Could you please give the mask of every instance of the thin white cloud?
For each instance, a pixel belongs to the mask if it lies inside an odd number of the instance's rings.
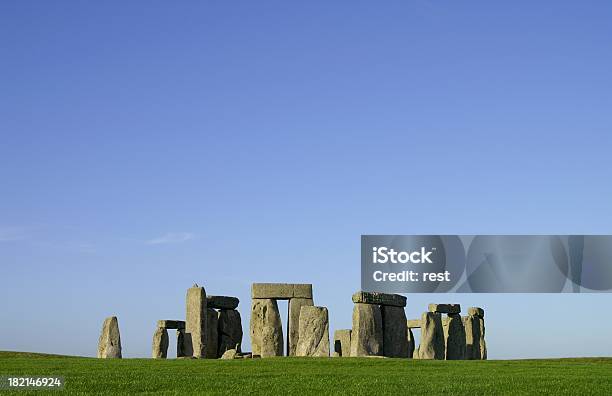
[[[195,234],[187,232],[179,232],[175,233],[171,232],[162,236],[148,240],[146,243],[152,245],[165,244],[182,243],[196,238]]]
[[[20,227],[0,226],[0,242],[6,242],[23,240],[28,238],[28,229],[25,227]]]

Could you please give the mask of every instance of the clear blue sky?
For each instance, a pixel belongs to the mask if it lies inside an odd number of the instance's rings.
[[[251,282],[309,282],[315,285],[315,303],[330,308],[331,329],[351,327],[351,294],[359,288],[359,246],[361,234],[612,233],[612,48],[612,4],[607,1],[427,1],[308,1],[79,2],[5,1],[0,3],[0,259],[0,349],[94,355],[103,317],[118,315],[126,356],[148,356],[156,319],[184,318],[184,291],[196,281],[210,293],[240,296],[244,329],[248,329]],[[408,295],[408,317],[417,317],[431,301],[483,306],[487,312],[487,338],[491,358],[612,355],[610,294],[576,295],[457,295]]]

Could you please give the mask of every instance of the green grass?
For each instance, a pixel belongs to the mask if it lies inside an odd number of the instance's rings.
[[[12,375],[29,376],[53,375],[65,377],[66,384],[61,393],[131,394],[135,393],[202,394],[354,394],[470,394],[546,394],[612,395],[612,358],[597,358],[493,361],[432,361],[360,358],[282,358],[226,360],[173,360],[131,359],[111,360],[11,352],[0,352],[0,376]],[[20,389],[19,394],[28,393]]]

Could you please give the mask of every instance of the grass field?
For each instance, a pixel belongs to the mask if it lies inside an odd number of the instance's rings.
[[[64,376],[66,385],[59,393],[131,394],[135,393],[206,394],[406,394],[541,394],[612,395],[612,358],[596,358],[496,361],[431,361],[359,358],[336,358],[332,359],[290,358],[224,360],[168,360],[134,359],[111,360],[11,352],[0,352],[0,375],[38,376],[47,375]],[[15,393],[26,394],[22,389]]]

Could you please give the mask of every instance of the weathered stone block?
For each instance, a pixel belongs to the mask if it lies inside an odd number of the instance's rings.
[[[443,313],[448,314],[457,314],[461,312],[460,304],[429,304],[428,308],[429,312]]]
[[[465,358],[469,360],[480,360],[482,355],[481,354],[480,340],[481,332],[479,317],[467,315],[469,316],[462,317],[464,323],[464,327],[466,335],[466,353]]]
[[[97,354],[97,358],[122,358],[121,349],[121,342],[118,324],[118,320],[116,316],[113,316],[105,319],[99,339]]]
[[[207,325],[206,329],[207,333],[206,340],[206,352],[205,357],[208,359],[216,359],[217,357],[219,336],[218,335],[218,315],[217,311],[211,308],[207,308],[206,312],[207,314],[206,319]]]
[[[408,357],[408,349],[407,322],[404,309],[403,307],[391,306],[381,306],[383,325],[383,356],[389,357],[406,358]]]
[[[323,357],[329,357],[330,350],[329,339],[329,322],[328,311],[326,307],[302,306],[300,311],[299,320],[299,334],[298,343],[296,349],[296,356]]]
[[[235,349],[239,354],[241,351],[241,347],[243,334],[240,313],[236,310],[220,310],[218,316],[218,333],[219,339],[218,356],[221,356],[226,351],[230,349]]]
[[[484,318],[484,311],[482,308],[476,307],[470,307],[468,310],[468,315],[471,316],[475,316],[480,318]]]
[[[458,314],[452,314],[448,316],[445,328],[445,332],[446,360],[461,360],[465,359],[466,349],[466,335],[464,325],[460,315]]]
[[[312,299],[312,284],[296,284],[274,283],[252,283],[252,298],[255,299],[281,299],[279,300],[290,299],[295,297],[300,298],[308,298]]]
[[[185,330],[183,329],[177,329],[176,333],[177,347],[177,358],[187,357],[187,356],[185,352]]]
[[[408,357],[410,358],[414,358],[415,352],[415,340],[411,328],[408,328],[407,334],[408,342]]]
[[[186,300],[186,315],[184,349],[186,356],[192,356],[198,358],[204,358],[206,355],[206,350],[207,324],[206,320],[207,316],[206,312],[207,306],[206,294],[204,288],[196,285],[188,289]]]
[[[313,299],[309,298],[293,298],[289,300],[288,308],[287,347],[287,356],[295,356],[299,337],[299,323],[300,311],[303,306],[313,306]]]
[[[230,350],[226,350],[221,356],[221,359],[234,359],[238,357],[238,352],[234,349],[228,349]]]
[[[169,337],[166,328],[161,327],[157,327],[153,337],[152,348],[152,357],[158,359],[166,359],[169,345]]]
[[[334,348],[333,357],[350,357],[351,339],[351,329],[343,329],[341,330],[336,330],[334,333]]]
[[[487,360],[487,350],[485,338],[485,329],[484,320],[483,318],[479,318],[480,334],[479,342],[480,350],[480,359],[483,360]]]
[[[407,320],[407,327],[412,329],[414,328],[416,328],[420,329],[421,327],[421,319],[409,319],[411,320]]]
[[[368,292],[360,291],[353,294],[352,299],[353,303],[361,303],[370,304],[385,305],[402,307],[406,307],[406,297],[396,294],[392,294],[373,292]]]
[[[175,320],[158,320],[157,325],[158,328],[171,329],[185,329],[185,321]]]
[[[253,355],[262,357],[283,356],[283,335],[281,319],[276,300],[271,299],[252,299],[250,326],[250,335]]]
[[[225,296],[212,296],[208,295],[207,298],[207,307],[215,309],[227,309],[232,310],[237,308],[239,304],[239,299],[235,297]]]
[[[351,347],[350,357],[371,356],[382,356],[383,350],[383,334],[381,309],[379,305],[364,303],[355,303],[354,306],[352,320]]]
[[[429,359],[444,360],[445,355],[444,332],[440,313],[425,312],[422,316],[421,336],[421,340],[419,348],[419,359]]]

